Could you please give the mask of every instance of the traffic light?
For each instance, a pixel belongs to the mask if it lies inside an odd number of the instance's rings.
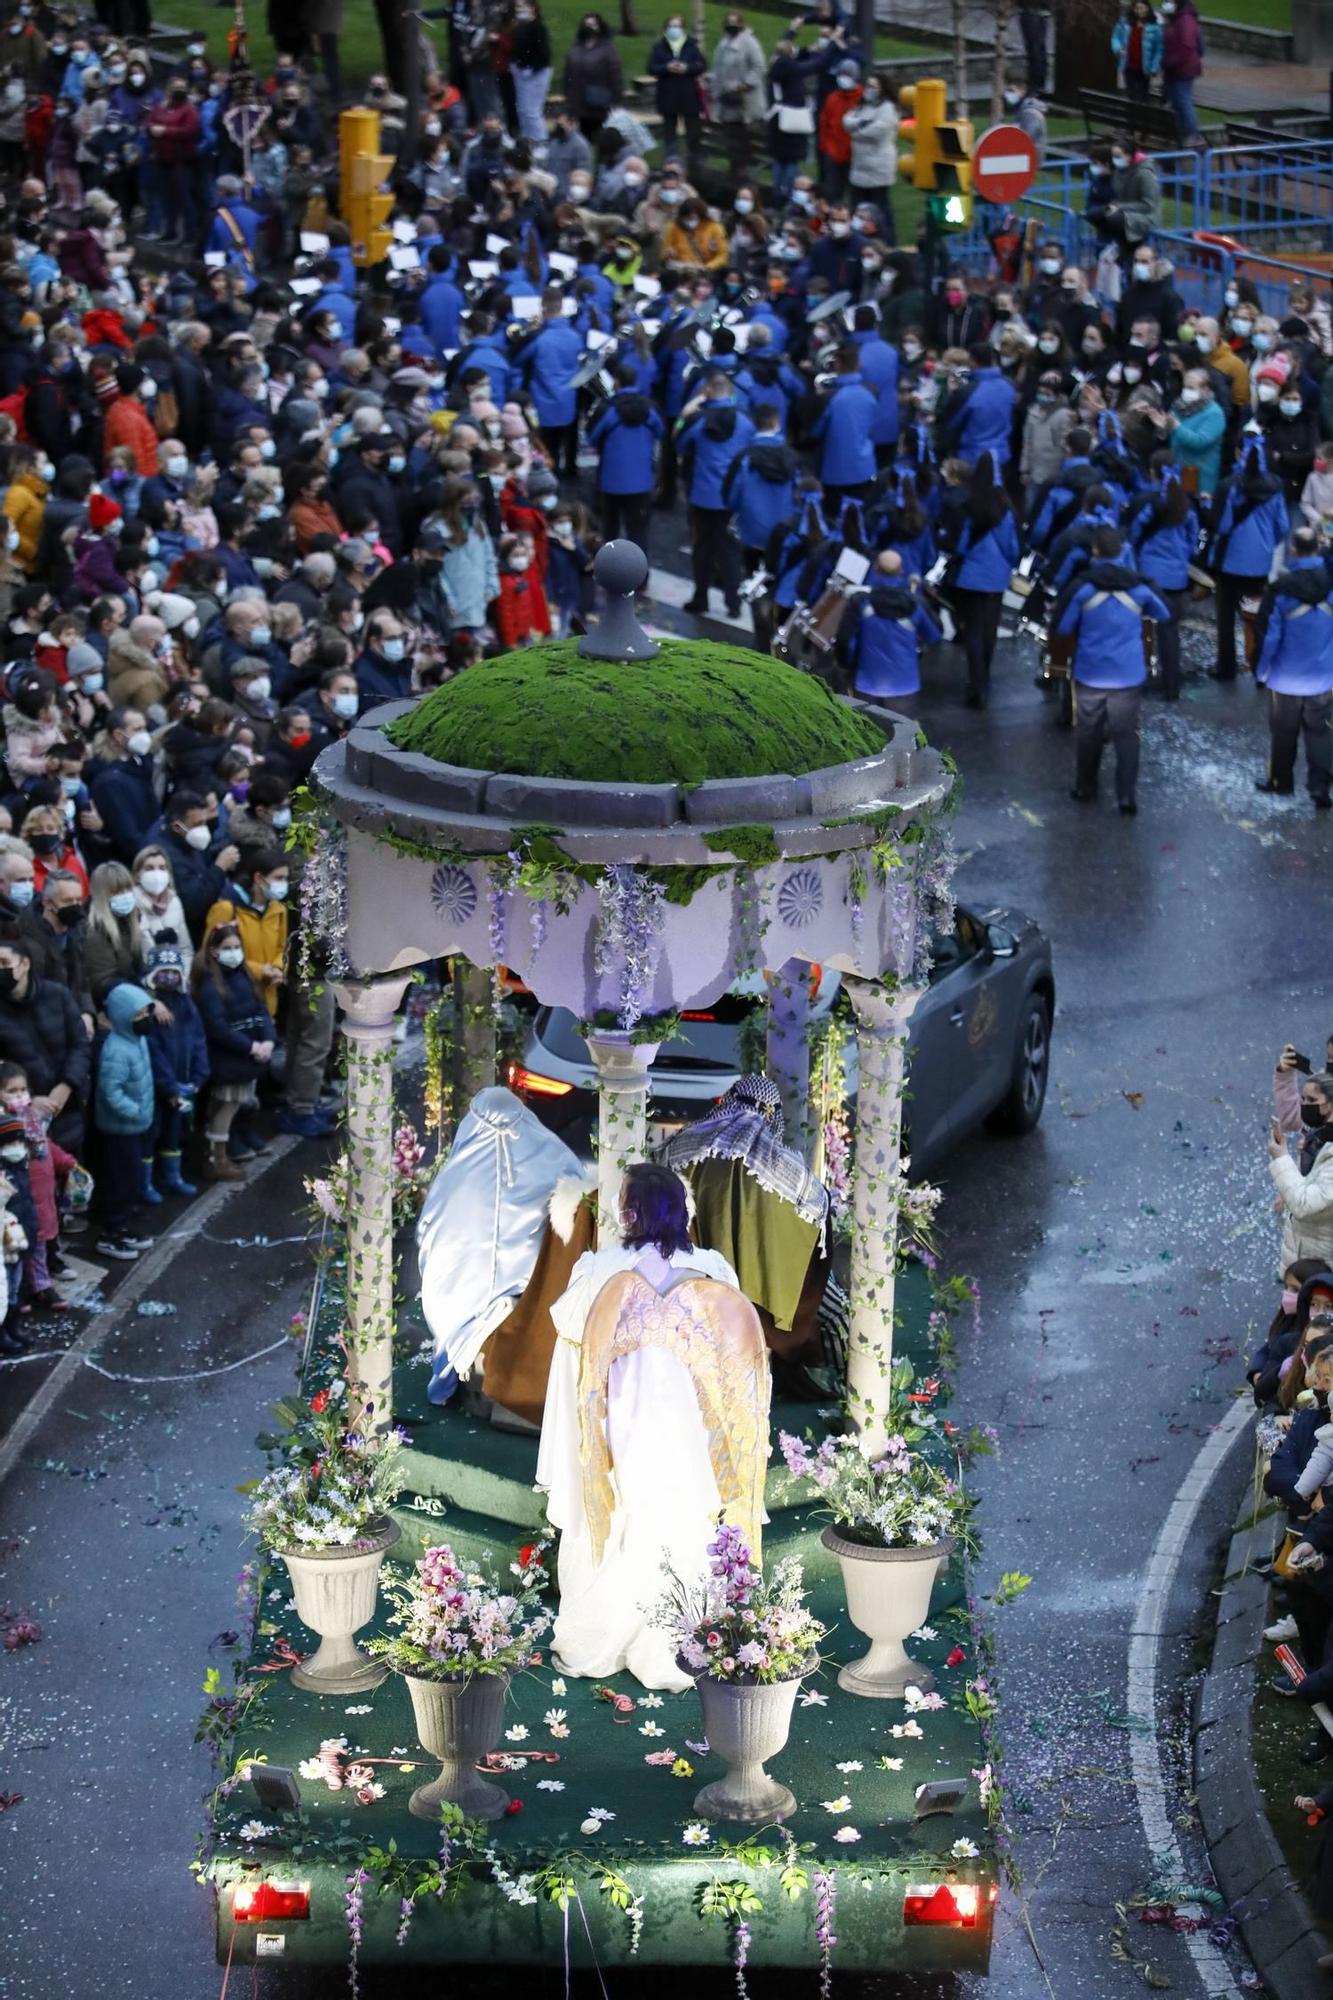
[[[393,169],[393,159],[379,152],[380,126],[379,113],[360,106],[342,112],[339,123],[340,181],[340,210],[351,236],[351,256],[357,266],[372,266],[386,259],[392,239],[390,230],[383,226],[393,206],[394,198],[385,188]]]
[[[930,219],[938,229],[953,230],[967,227],[971,220],[971,158],[974,131],[968,119],[947,119],[947,85],[941,79],[928,79],[899,91],[899,108],[911,115],[902,119],[899,130],[913,137],[914,151],[900,155],[899,173],[928,195],[927,208]]]
[[[921,190],[933,190],[935,164],[934,133],[945,121],[947,102],[947,86],[942,79],[925,79],[919,83],[901,88],[898,99],[900,110],[907,115],[900,122],[900,132],[914,138],[914,152],[899,155],[899,174]]]

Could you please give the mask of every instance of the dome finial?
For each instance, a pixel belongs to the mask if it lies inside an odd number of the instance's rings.
[[[605,608],[594,628],[581,639],[578,650],[580,657],[612,661],[647,660],[659,654],[659,644],[642,631],[634,612],[633,598],[648,580],[649,566],[645,552],[635,543],[625,538],[604,543],[594,559],[594,576],[606,594]]]

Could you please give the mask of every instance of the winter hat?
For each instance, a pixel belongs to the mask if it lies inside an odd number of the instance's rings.
[[[180,628],[195,611],[194,602],[189,598],[175,592],[150,593],[151,601],[149,607],[164,623],[169,631]]]
[[[558,479],[547,467],[538,466],[527,475],[525,483],[528,497],[535,500],[546,494],[558,493]]]
[[[1261,382],[1272,382],[1280,389],[1287,381],[1292,371],[1291,359],[1287,354],[1279,352],[1267,357],[1254,372],[1254,378],[1256,385]]]
[[[391,385],[395,388],[417,390],[428,388],[430,384],[430,377],[424,369],[419,366],[408,365],[398,369],[391,378]]]
[[[150,987],[156,975],[165,972],[171,972],[179,975],[183,984],[185,972],[185,961],[174,931],[167,929],[159,933],[148,956],[145,975],[146,982]]]
[[[520,411],[507,405],[501,413],[501,436],[507,440],[520,440],[528,436],[528,426]]]
[[[76,679],[88,674],[105,672],[105,663],[95,647],[85,641],[79,641],[69,648],[66,655],[66,664],[69,675]]]
[[[234,175],[225,174],[217,178],[215,189],[218,196],[225,200],[234,200],[240,198],[243,192],[241,181]]]
[[[0,1113],[0,1149],[19,1144],[27,1145],[27,1136],[22,1120],[16,1116]]]
[[[96,532],[103,532],[114,522],[123,519],[122,508],[102,493],[93,493],[88,504],[88,517],[91,528]]]

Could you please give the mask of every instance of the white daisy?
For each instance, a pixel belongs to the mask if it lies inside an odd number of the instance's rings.
[[[837,1842],[845,1844],[856,1842],[862,1838],[861,1833],[853,1827],[845,1825],[840,1827],[834,1832],[833,1839]]]
[[[588,1817],[600,1823],[613,1821],[617,1815],[613,1812],[601,1807],[594,1807],[589,1809]]]
[[[950,1853],[955,1859],[969,1859],[978,1857],[979,1849],[977,1845],[966,1837],[957,1839],[951,1846]]]
[[[557,1677],[552,1680],[550,1690],[553,1695],[559,1697],[564,1697],[568,1689],[564,1677]]]
[[[298,1772],[301,1777],[308,1780],[316,1780],[323,1776],[324,1768],[319,1758],[313,1757],[302,1760],[298,1766]]]
[[[252,1842],[264,1839],[272,1836],[276,1829],[256,1820],[250,1820],[240,1827],[240,1837],[247,1842]]]
[[[910,1738],[917,1739],[923,1738],[924,1732],[919,1723],[914,1720],[910,1720],[903,1724],[892,1726],[890,1734],[896,1739]]]
[[[688,1824],[682,1829],[682,1840],[685,1845],[696,1847],[707,1845],[711,1840],[711,1831],[705,1823],[696,1821]]]
[[[365,1715],[373,1712],[371,1704],[363,1704],[347,1707],[344,1712],[348,1715]]]
[[[536,1789],[554,1793],[564,1792],[565,1788],[564,1781],[552,1779],[545,1779],[537,1782]]]
[[[505,1731],[505,1737],[507,1741],[516,1742],[521,1742],[527,1739],[529,1735],[529,1730],[525,1725],[517,1724]]]
[[[850,1809],[851,1801],[848,1795],[844,1794],[835,1799],[820,1802],[825,1810],[831,1813],[842,1813]]]
[[[649,1693],[637,1698],[637,1706],[643,1709],[659,1709],[665,1705],[661,1695]]]
[[[936,1629],[927,1624],[918,1628],[908,1635],[913,1639],[926,1642],[935,1640],[938,1636]]]
[[[809,1689],[801,1694],[799,1700],[801,1707],[828,1706],[828,1695],[816,1689]]]
[[[639,1733],[646,1737],[660,1737],[666,1734],[662,1726],[654,1722],[649,1722],[640,1726]]]
[[[556,1708],[547,1710],[544,1716],[544,1721],[547,1727],[551,1728],[565,1723],[567,1718],[567,1710]]]
[[[848,1774],[863,1771],[863,1763],[859,1760],[845,1760],[837,1763],[835,1767],[840,1773]]]

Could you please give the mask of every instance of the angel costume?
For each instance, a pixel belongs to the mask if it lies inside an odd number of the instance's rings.
[[[758,1308],[771,1352],[783,1361],[822,1359],[817,1320],[829,1269],[823,1246],[830,1200],[826,1188],[807,1168],[799,1152],[784,1144],[780,1093],[767,1077],[751,1075],[740,1078],[710,1115],[681,1129],[659,1152],[659,1160],[687,1181],[694,1204],[694,1233],[700,1242],[726,1256],[737,1270],[742,1289]]]
[[[429,1400],[444,1404],[482,1357],[485,1393],[535,1426],[541,1422],[542,1398],[555,1336],[548,1303],[565,1289],[575,1258],[592,1243],[592,1210],[581,1202],[589,1186],[580,1160],[508,1089],[492,1086],[477,1093],[426,1196],[417,1226],[423,1311],[434,1340]]]
[[[663,1565],[692,1587],[707,1569],[707,1550],[719,1513],[744,1531],[758,1557],[768,1439],[769,1376],[762,1329],[727,1260],[710,1251],[675,1252],[668,1260],[649,1244],[636,1250],[618,1247],[581,1257],[565,1294],[552,1308],[558,1338],[549,1379],[537,1471],[551,1525],[560,1530],[559,1609],[553,1635],[553,1663],[564,1673],[602,1678],[627,1669],[646,1687],[683,1691],[692,1681],[676,1666],[674,1641],[650,1621],[664,1589]]]

